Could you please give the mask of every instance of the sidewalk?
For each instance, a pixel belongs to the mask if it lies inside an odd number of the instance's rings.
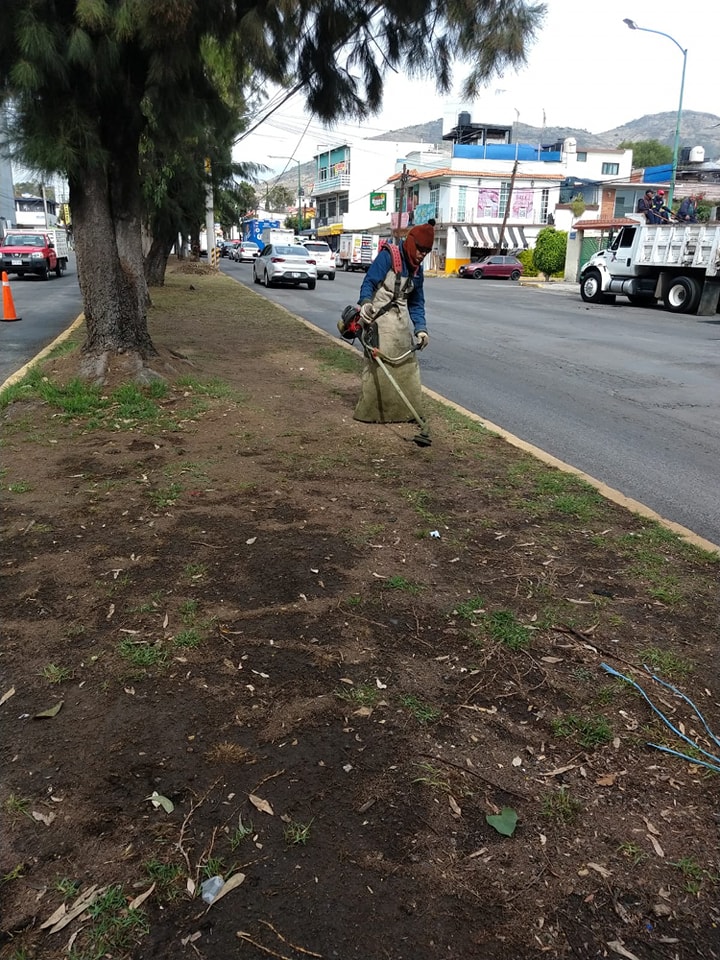
[[[579,285],[577,282],[569,282],[557,279],[553,279],[546,281],[538,277],[530,277],[526,278],[521,278],[520,283],[523,286],[530,286],[556,293],[560,293],[573,294],[580,298]]]

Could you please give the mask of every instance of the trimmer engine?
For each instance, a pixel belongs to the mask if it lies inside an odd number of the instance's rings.
[[[343,311],[337,325],[340,334],[345,340],[353,341],[361,336],[363,328],[360,318],[360,313],[356,306],[352,305],[348,305]]]

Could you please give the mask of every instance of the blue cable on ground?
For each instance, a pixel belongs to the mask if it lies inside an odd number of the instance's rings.
[[[669,753],[696,765],[701,765],[716,772],[720,773],[720,757],[705,750],[679,730],[655,705],[641,686],[631,678],[621,673],[606,663],[601,663],[601,667],[611,675],[620,679],[632,686],[641,694],[654,712],[658,715],[668,728],[691,747],[711,759],[712,763],[688,755],[654,743],[648,743],[648,745],[663,752]],[[680,696],[692,709],[713,741],[720,746],[720,742],[710,730],[703,716],[691,700],[671,685],[661,680],[651,673],[648,667],[644,666],[651,678]]]

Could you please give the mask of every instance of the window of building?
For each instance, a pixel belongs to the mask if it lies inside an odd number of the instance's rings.
[[[633,212],[633,197],[616,192],[615,198],[614,215],[616,217],[623,217],[628,213]]]
[[[587,152],[585,151],[578,151],[576,155],[576,158],[578,162],[587,162]]]
[[[341,195],[338,200],[338,211],[339,215],[341,215],[348,212],[349,208],[349,199],[348,195]]]
[[[549,188],[542,188],[540,196],[540,223],[547,223],[549,200]]]
[[[457,217],[458,221],[465,221],[466,217],[467,190],[467,186],[460,186],[458,194],[458,206]]]
[[[432,216],[437,217],[438,213],[439,197],[440,189],[438,184],[432,184],[431,182],[429,193],[429,202],[432,208]]]
[[[507,208],[508,199],[510,195],[510,181],[502,181],[500,187],[498,206],[498,216],[504,216]]]
[[[610,175],[615,176],[619,174],[619,164],[615,163],[602,163],[602,175]]]
[[[330,198],[328,201],[328,218],[335,218],[337,215],[337,198]]]
[[[324,219],[327,217],[327,200],[319,200],[318,202],[317,213],[319,218]]]

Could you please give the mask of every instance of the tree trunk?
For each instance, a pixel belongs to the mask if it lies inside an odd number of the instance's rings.
[[[147,330],[146,293],[141,296],[139,290],[146,289],[144,274],[140,268],[140,283],[133,272],[135,259],[128,220],[121,231],[123,238],[119,241],[114,226],[108,180],[105,172],[96,167],[86,171],[82,177],[70,180],[70,202],[73,215],[76,254],[88,336],[82,348],[83,360],[80,374],[99,383],[104,381],[112,358],[120,354],[133,354],[136,376],[146,380],[158,375],[140,373],[147,359],[158,355]],[[140,249],[139,226],[137,232],[137,248]]]
[[[167,263],[173,244],[172,240],[169,242],[163,238],[159,237],[154,237],[145,259],[145,276],[148,286],[163,286]]]
[[[109,182],[110,186],[110,200],[119,258],[121,267],[134,286],[140,310],[143,314],[150,301],[144,270],[141,221],[141,199],[139,177],[133,165],[114,162],[110,166]]]

